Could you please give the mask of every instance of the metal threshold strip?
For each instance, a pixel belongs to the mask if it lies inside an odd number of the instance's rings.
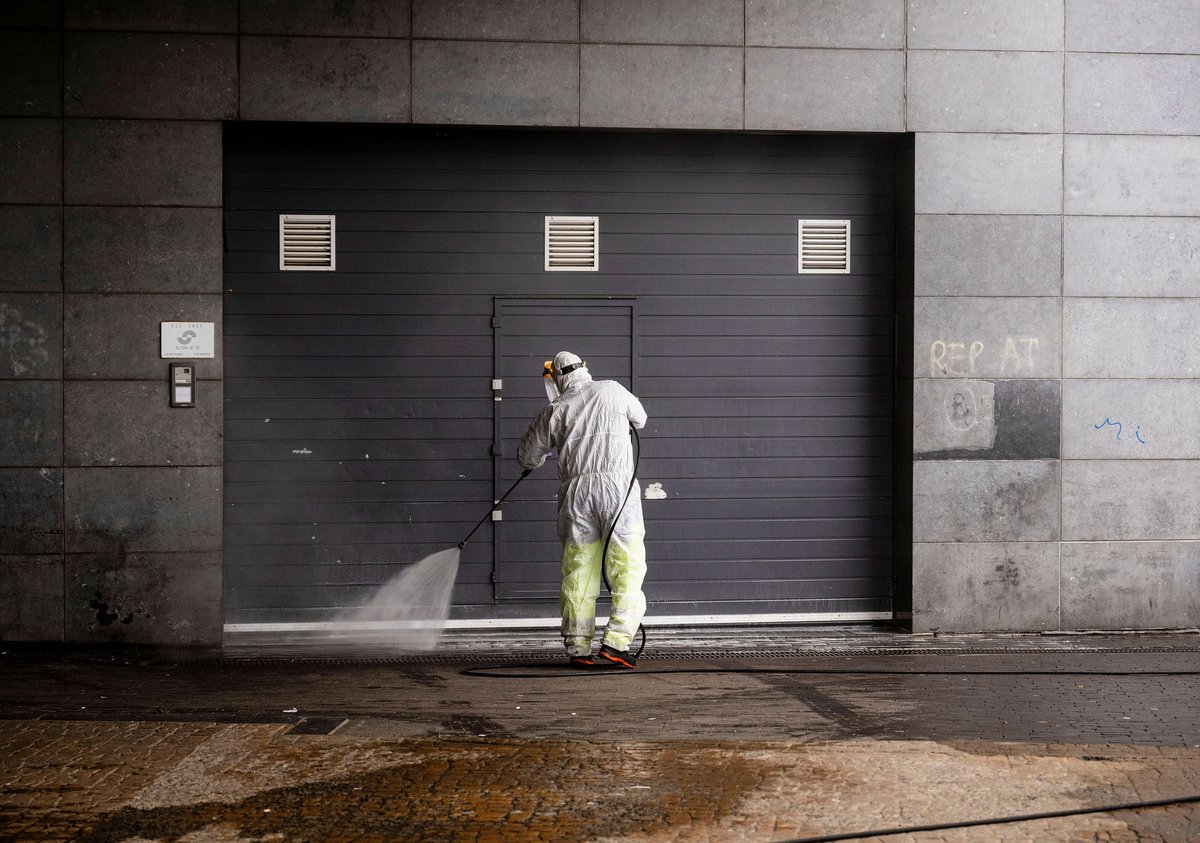
[[[716,614],[646,617],[642,623],[648,627],[687,626],[719,626],[856,623],[893,620],[891,612],[834,612],[828,613],[751,614],[721,615]],[[389,622],[361,622],[326,621],[320,622],[244,623],[226,623],[223,628],[226,634],[283,633],[362,631],[382,632],[411,629],[420,625]],[[449,630],[557,629],[562,621],[557,617],[536,618],[452,619],[445,621],[444,628]],[[597,617],[597,625],[602,626],[608,622],[608,617]]]

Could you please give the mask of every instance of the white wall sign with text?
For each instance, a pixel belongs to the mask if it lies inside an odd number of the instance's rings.
[[[162,322],[161,327],[161,357],[165,359],[170,358],[215,358],[215,322]]]

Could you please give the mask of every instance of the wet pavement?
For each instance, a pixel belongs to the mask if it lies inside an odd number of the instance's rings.
[[[234,642],[219,654],[6,646],[0,669],[0,840],[406,840],[771,841],[821,838],[933,841],[983,840],[1200,840],[1200,634],[1072,636],[918,636],[874,630],[652,630],[652,645],[637,671],[584,672],[563,666],[556,643],[543,634],[451,636],[430,656],[351,651],[324,643]],[[927,830],[863,837],[863,832],[931,827]]]

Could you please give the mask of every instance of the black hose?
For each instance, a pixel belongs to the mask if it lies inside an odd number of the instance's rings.
[[[638,466],[640,461],[640,439],[636,429],[631,423],[630,430],[635,446],[633,468],[630,483],[622,503],[615,516],[606,536],[601,557],[601,571],[604,584],[607,590],[612,594],[612,588],[607,575],[607,552],[618,522],[636,483]],[[646,634],[644,626],[640,624],[638,630],[641,634],[641,643],[638,650],[634,655],[635,660],[640,656],[646,645]]]
[[[1100,806],[1070,809],[951,822],[889,828],[885,829],[797,838],[786,841],[782,843],[821,843],[906,834],[1033,821],[1047,819],[1102,813],[1137,810],[1181,804],[1200,802],[1200,794],[1174,798],[1118,803]]]
[[[1123,677],[1149,676],[1200,676],[1200,670],[979,670],[953,669],[949,670],[870,668],[776,668],[700,667],[696,668],[669,668],[654,670],[638,669],[637,674],[642,676],[651,675],[723,674],[734,675],[835,675],[940,676],[1117,676]],[[488,678],[509,679],[549,679],[598,675],[593,673],[559,669],[561,664],[545,662],[530,662],[486,665],[461,670],[460,675]],[[626,675],[613,673],[601,675]]]

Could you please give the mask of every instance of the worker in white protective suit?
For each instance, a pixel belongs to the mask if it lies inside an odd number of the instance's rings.
[[[633,477],[634,465],[630,426],[641,429],[648,418],[639,400],[616,381],[594,381],[582,359],[566,350],[556,356],[548,369],[558,396],[539,413],[520,442],[517,458],[522,468],[531,470],[542,465],[552,449],[557,455],[559,481],[557,530],[563,545],[560,596],[563,636],[570,661],[579,666],[634,668],[637,661],[629,648],[647,607],[641,587],[646,573],[645,532],[638,484]],[[600,590],[602,561],[605,565],[612,594],[612,608],[599,651],[592,656],[596,603]],[[600,559],[609,529],[613,529],[606,560]]]

